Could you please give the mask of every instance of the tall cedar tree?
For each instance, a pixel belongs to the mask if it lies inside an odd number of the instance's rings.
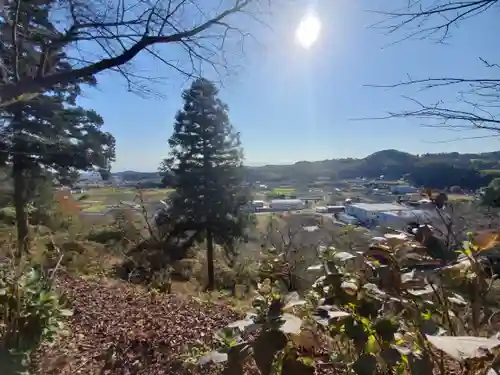
[[[86,83],[93,84],[94,78],[90,77],[80,81],[58,86],[51,91],[27,101],[20,102],[4,108],[0,114],[0,163],[10,165],[12,172],[14,188],[14,201],[18,234],[19,254],[27,251],[29,245],[28,238],[28,221],[26,206],[30,199],[30,182],[47,175],[47,172],[54,173],[63,181],[71,180],[78,170],[88,170],[96,168],[108,171],[115,156],[115,139],[109,134],[100,130],[103,120],[95,111],[84,109],[76,105],[76,99],[80,93],[80,84]],[[38,68],[35,64],[45,42],[58,33],[48,17],[53,6],[58,5],[55,0],[10,2],[5,9],[14,23],[0,23],[0,56],[4,64],[3,69],[14,82],[34,74]],[[65,51],[55,49],[46,59],[44,63],[52,69],[61,70],[71,69]],[[14,26],[19,31],[13,34]]]
[[[226,245],[245,235],[249,217],[244,208],[249,199],[244,183],[243,156],[239,136],[229,121],[227,105],[217,98],[218,90],[213,83],[206,79],[201,78],[194,81],[189,89],[183,92],[184,108],[176,114],[173,136],[169,139],[170,158],[165,160],[162,167],[163,173],[169,175],[176,192],[172,200],[172,210],[195,230],[205,233],[207,249],[208,281],[207,289],[213,290],[215,285],[214,272],[214,241]]]

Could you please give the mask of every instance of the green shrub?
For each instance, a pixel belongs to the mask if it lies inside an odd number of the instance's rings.
[[[40,262],[44,267],[50,270],[58,265],[66,271],[77,274],[98,275],[102,275],[108,272],[108,260],[112,255],[108,253],[105,247],[101,244],[89,241],[80,241],[68,239],[56,239],[55,243],[51,240],[46,243],[46,249],[42,252]]]
[[[97,242],[103,244],[108,244],[113,243],[120,242],[124,240],[124,234],[122,230],[113,226],[105,226],[103,227],[91,228],[86,238],[90,241]]]
[[[339,374],[375,375],[396,374],[416,375],[427,374],[449,374],[460,367],[465,375],[480,375],[500,365],[500,341],[492,336],[497,328],[490,323],[499,306],[489,306],[487,297],[491,292],[491,284],[476,256],[482,249],[471,242],[465,242],[460,252],[464,258],[461,262],[431,271],[420,272],[407,270],[411,265],[425,261],[427,254],[416,241],[391,238],[381,246],[362,253],[338,251],[330,247],[324,247],[320,253],[321,263],[308,268],[319,276],[303,300],[297,292],[285,293],[282,284],[266,279],[259,286],[259,293],[245,319],[230,324],[215,334],[218,340],[217,349],[200,358],[200,364],[225,362],[227,374],[241,374],[244,367],[253,363],[262,375],[276,374],[313,375],[318,367],[329,368]],[[454,360],[454,367],[448,367]]]
[[[247,258],[243,255],[238,255],[229,263],[221,246],[215,246],[214,260],[215,284],[217,290],[229,290],[234,291],[235,285],[245,285],[248,292],[254,284],[256,285],[258,278],[258,263],[254,260]],[[195,278],[201,286],[206,286],[208,282],[206,255],[206,251],[202,248],[197,254],[197,261],[193,270]]]
[[[71,315],[71,311],[64,308],[63,298],[53,289],[53,280],[43,273],[40,267],[27,268],[15,267],[11,262],[5,262],[0,267],[0,321],[0,339],[1,345],[0,368],[18,369],[23,367],[25,360],[29,358],[29,354],[43,342],[51,342],[55,340],[58,334],[64,327],[64,319]]]

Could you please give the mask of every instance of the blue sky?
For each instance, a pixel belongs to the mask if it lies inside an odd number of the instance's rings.
[[[273,17],[273,32],[255,24],[248,25],[260,42],[245,43],[245,56],[236,55],[230,62],[241,66],[235,74],[225,78],[219,96],[229,105],[231,121],[241,133],[247,164],[253,165],[290,163],[301,160],[318,160],[345,157],[363,157],[378,150],[392,148],[414,153],[459,151],[464,152],[494,151],[499,149],[499,138],[436,143],[435,141],[456,139],[458,134],[421,127],[417,120],[395,119],[381,121],[352,119],[380,117],[391,111],[406,109],[412,104],[401,96],[407,95],[431,102],[441,99],[450,103],[457,96],[456,88],[451,87],[435,92],[415,92],[415,88],[393,89],[370,88],[364,85],[397,83],[408,77],[423,78],[447,76],[472,77],[490,74],[478,58],[500,63],[500,52],[498,48],[498,15],[495,9],[468,21],[453,31],[453,36],[445,45],[426,40],[410,40],[387,47],[396,37],[386,36],[383,31],[368,27],[381,18],[367,9],[391,9],[390,3],[401,4],[403,0],[362,0],[356,1],[318,0],[313,4],[301,0]],[[137,69],[161,72],[162,76],[168,75],[168,81],[153,87],[163,95],[143,98],[127,91],[125,83],[119,75],[106,73],[98,76],[98,89],[87,90],[80,104],[96,109],[105,119],[105,128],[117,138],[117,160],[113,167],[114,171],[128,170],[155,171],[162,158],[168,154],[167,141],[171,133],[175,114],[182,104],[180,94],[186,85],[184,77],[152,60],[142,57],[134,63]],[[312,6],[323,23],[320,39],[310,50],[299,48],[294,39],[295,29],[302,15]]]

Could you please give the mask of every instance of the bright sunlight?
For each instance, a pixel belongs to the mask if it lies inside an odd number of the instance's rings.
[[[307,49],[311,47],[317,40],[319,36],[321,29],[321,22],[318,17],[313,14],[309,13],[303,17],[297,28],[295,36],[297,41],[303,48]]]

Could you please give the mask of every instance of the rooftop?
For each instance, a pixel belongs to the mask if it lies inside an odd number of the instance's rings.
[[[298,199],[273,199],[272,201],[271,199],[271,204],[280,203],[305,203],[302,200]]]
[[[367,211],[378,212],[387,211],[391,211],[410,210],[411,208],[406,206],[392,203],[357,203],[352,205],[352,206],[360,208]]]
[[[433,212],[431,212],[423,210],[401,210],[399,211],[392,211],[384,212],[384,214],[393,216],[408,217],[420,217],[420,218],[424,217],[428,217],[430,218],[433,214]]]

